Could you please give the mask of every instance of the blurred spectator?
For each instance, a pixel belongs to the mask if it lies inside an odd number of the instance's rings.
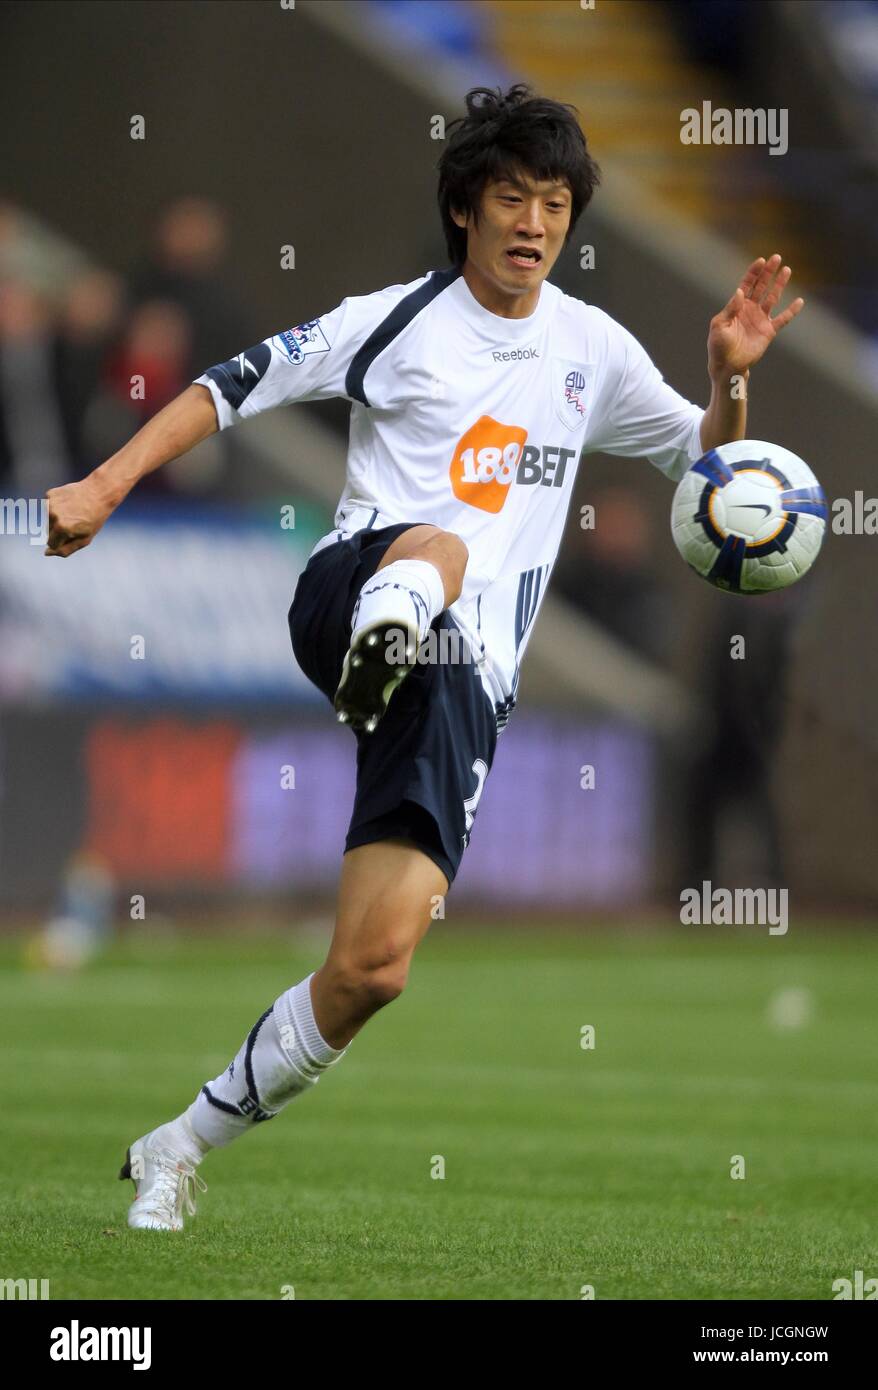
[[[173,201],[159,219],[151,259],[132,276],[132,294],[135,304],[157,300],[176,305],[189,321],[189,345],[185,371],[189,381],[215,363],[224,361],[254,340],[245,314],[236,301],[231,270],[225,265],[228,238],[225,213],[208,199],[190,196]]]
[[[554,573],[554,588],[629,647],[659,664],[667,664],[671,632],[670,599],[655,582],[651,553],[651,524],[649,512],[639,491],[622,484],[605,485],[594,496],[594,529],[582,531],[563,549]]]
[[[59,400],[64,418],[75,477],[83,476],[100,461],[88,435],[88,410],[99,388],[104,363],[109,346],[118,332],[123,313],[124,288],[119,277],[99,269],[87,269],[75,277],[68,286],[60,302],[57,343]]]
[[[227,245],[225,217],[216,204],[188,196],[170,204],[159,221],[152,259],[135,274],[129,292],[118,277],[89,265],[81,251],[19,208],[0,202],[0,491],[11,496],[39,497],[49,488],[84,475],[126,443],[141,425],[190,384],[194,376],[252,341],[222,274]],[[140,487],[146,492],[221,491],[228,462],[247,450],[216,437],[200,446],[180,469],[173,464],[148,476]]]
[[[0,488],[5,496],[37,498],[48,488],[70,480],[75,473],[71,447],[61,405],[56,332],[51,306],[42,294],[23,283],[9,279],[0,285]]]
[[[788,591],[735,600],[725,596],[712,607],[713,624],[705,627],[699,695],[713,717],[712,735],[695,753],[689,772],[684,849],[683,882],[696,885],[707,879],[717,883],[724,869],[723,852],[735,812],[747,833],[746,882],[758,883],[760,876],[771,886],[783,885],[783,857],[771,779],[781,740],[786,702],[786,683],[796,619],[803,603],[800,592]],[[743,638],[743,657],[732,657],[732,638]]]
[[[189,371],[192,331],[188,317],[177,304],[165,301],[148,301],[134,310],[117,345],[111,350],[106,360],[100,390],[89,406],[87,428],[89,445],[96,458],[107,458],[121,448],[144,423],[187,387],[190,381]],[[166,470],[158,470],[143,479],[139,489],[154,492],[166,492],[174,490]]]
[[[0,205],[0,481],[7,496],[39,496],[49,487],[74,479],[94,465],[83,439],[83,417],[100,378],[103,356],[121,317],[122,285],[116,276],[88,267],[83,256],[11,205]]]

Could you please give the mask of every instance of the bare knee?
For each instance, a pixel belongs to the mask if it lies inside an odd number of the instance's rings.
[[[469,555],[467,546],[459,536],[452,532],[434,528],[429,536],[412,553],[412,558],[420,558],[432,562],[442,575],[446,607],[450,606],[460,596]]]
[[[336,923],[330,950],[312,985],[315,1018],[324,1038],[334,1047],[344,1046],[372,1014],[399,997],[405,987],[413,953],[429,927],[433,903],[447,891],[447,878],[426,854],[403,840],[389,839],[357,847],[345,853]]]
[[[398,537],[386,551],[378,567],[380,569],[397,560],[407,558],[424,560],[434,564],[441,574],[444,588],[445,606],[450,606],[460,596],[469,555],[468,548],[462,539],[454,533],[431,525],[417,525]]]
[[[407,982],[411,959],[411,951],[398,950],[389,942],[376,949],[352,952],[327,960],[323,970],[334,993],[346,1002],[353,1017],[368,1016],[400,997]]]

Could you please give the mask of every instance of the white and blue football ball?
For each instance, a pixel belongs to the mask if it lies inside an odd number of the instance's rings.
[[[802,577],[812,567],[823,542],[827,520],[827,505],[823,491],[809,466],[792,452],[772,443],[743,439],[709,451],[690,468],[678,485],[672,505],[672,535],[681,555],[696,573],[720,589],[749,596],[785,588]]]

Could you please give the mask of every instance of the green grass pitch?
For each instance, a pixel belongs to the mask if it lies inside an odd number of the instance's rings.
[[[129,1232],[124,1221],[132,1187],[115,1179],[128,1142],[185,1107],[200,1084],[226,1066],[248,1028],[278,994],[320,963],[319,941],[257,937],[125,941],[75,977],[25,971],[11,942],[0,952],[0,1006],[4,1036],[2,1278],[49,1278],[52,1298],[151,1299],[281,1299],[291,1286],[297,1299],[579,1299],[586,1284],[598,1299],[831,1299],[834,1278],[878,1275],[875,1217],[875,1160],[878,1120],[874,1011],[878,940],[832,928],[771,939],[763,927],[699,928],[696,935],[568,934],[539,930],[467,932],[450,920],[435,926],[419,950],[406,994],[369,1023],[340,1065],[276,1119],[204,1161],[199,1215],[182,1234]],[[766,1012],[773,994],[791,986],[810,991],[812,1015],[799,1027],[777,1031]],[[729,1177],[734,1154],[746,1160],[744,1180]],[[579,1045],[583,1025],[596,1029],[593,1051]],[[445,1163],[445,1179],[430,1177],[438,1155]]]

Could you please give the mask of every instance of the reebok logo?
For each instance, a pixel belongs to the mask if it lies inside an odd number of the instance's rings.
[[[492,357],[495,362],[504,362],[537,359],[540,355],[538,350],[530,348],[525,349],[501,350],[493,350]]]

